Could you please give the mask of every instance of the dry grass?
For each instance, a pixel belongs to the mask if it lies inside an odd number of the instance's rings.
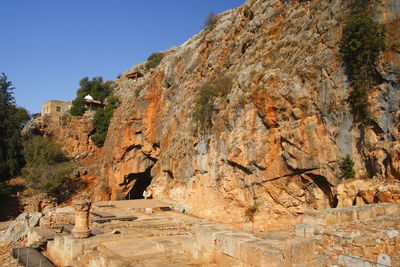
[[[250,206],[245,210],[245,216],[249,221],[254,222],[254,217],[257,211],[258,211],[258,207],[254,205]]]

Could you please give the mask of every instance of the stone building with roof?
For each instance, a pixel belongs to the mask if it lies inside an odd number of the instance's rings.
[[[59,115],[70,110],[72,106],[72,101],[65,102],[56,100],[50,100],[41,105],[43,106],[42,107],[41,116],[50,115]],[[103,108],[105,105],[104,103],[98,100],[94,100],[92,96],[88,95],[84,97],[85,101],[85,106],[86,110],[95,110],[99,108]]]
[[[68,111],[70,110],[72,105],[72,101],[65,102],[56,100],[50,100],[42,104],[42,109],[41,114],[42,116],[47,115],[58,115],[62,113],[63,112]]]

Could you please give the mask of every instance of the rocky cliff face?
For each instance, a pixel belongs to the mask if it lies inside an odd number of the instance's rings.
[[[342,34],[343,20],[349,10],[347,1],[305,1],[247,0],[242,7],[219,14],[216,25],[202,31],[182,45],[166,51],[160,65],[136,80],[128,79],[125,75],[143,69],[143,64],[136,66],[122,74],[120,79],[116,81],[118,94],[123,102],[115,112],[109,130],[109,134],[98,161],[99,177],[107,180],[114,197],[139,197],[147,187],[155,198],[174,201],[190,213],[219,220],[236,220],[242,217],[250,207],[257,207],[256,218],[260,220],[300,214],[306,210],[373,202],[379,201],[379,186],[400,178],[400,110],[400,55],[398,34],[400,1],[388,0],[376,8],[377,19],[387,24],[389,47],[380,60],[379,71],[384,80],[370,95],[372,122],[365,126],[355,120],[346,101],[350,90],[339,53],[338,44]],[[216,97],[214,103],[216,107],[212,120],[212,127],[206,131],[197,131],[191,117],[195,97],[203,83],[217,79],[223,75],[232,78],[232,88],[226,96]],[[354,160],[358,179],[366,179],[375,186],[367,197],[360,199],[359,191],[347,194],[339,168],[341,158],[349,153]],[[352,199],[349,204],[344,195]]]
[[[369,126],[364,126],[354,120],[346,101],[349,91],[348,84],[338,50],[344,16],[349,9],[344,1],[246,1],[242,7],[219,15],[218,22],[214,27],[204,30],[181,46],[169,50],[159,66],[135,82],[123,77],[141,66],[126,71],[117,82],[123,103],[115,113],[110,129],[111,133],[104,148],[102,175],[107,178],[115,196],[120,192],[125,195],[149,184],[154,197],[177,201],[191,213],[216,219],[240,218],[250,206],[258,206],[258,217],[292,216],[311,208],[324,208],[336,205],[338,201],[336,189],[341,182],[339,166],[341,157],[350,154],[356,163],[357,177],[362,178],[399,178],[400,169],[399,116],[399,51],[391,48],[383,55],[379,70],[385,81],[370,95],[374,122]],[[203,82],[219,78],[223,74],[232,78],[233,86],[226,98],[220,97],[215,100],[216,110],[211,129],[205,132],[196,131],[191,118],[195,96]],[[398,1],[387,1],[379,18],[386,23],[398,23]]]
[[[72,161],[76,169],[73,174],[75,179],[71,183],[72,189],[71,193],[74,198],[79,198],[83,195],[91,194],[93,200],[97,201],[106,199],[108,191],[105,180],[100,178],[99,174],[101,169],[102,149],[97,147],[90,138],[90,134],[93,130],[92,123],[94,112],[87,112],[81,117],[74,117],[66,113],[59,116],[52,116],[48,115],[40,117],[26,125],[23,130],[22,134],[26,136],[37,134],[49,136],[61,144],[67,155]],[[37,211],[28,207],[24,210],[33,211]]]

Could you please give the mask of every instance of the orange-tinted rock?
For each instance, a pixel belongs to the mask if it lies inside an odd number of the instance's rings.
[[[338,48],[342,30],[344,15],[348,13],[348,1],[273,1],[247,0],[243,6],[220,14],[215,26],[203,30],[185,43],[166,51],[160,65],[135,80],[127,79],[127,74],[143,69],[143,63],[127,71],[116,82],[116,93],[122,102],[114,113],[103,149],[94,148],[88,136],[90,126],[71,121],[70,128],[79,133],[68,138],[70,155],[94,154],[82,163],[108,183],[114,198],[124,198],[131,193],[140,194],[147,182],[151,183],[148,189],[154,198],[169,200],[192,214],[223,221],[246,220],[246,210],[256,205],[255,220],[267,223],[282,217],[291,219],[307,210],[335,206],[337,198],[339,206],[373,203],[379,179],[399,179],[400,169],[399,112],[400,98],[398,66],[390,63],[396,56],[382,58],[378,70],[384,80],[370,95],[371,124],[363,125],[354,118],[347,100],[350,89]],[[191,118],[197,94],[206,81],[214,81],[223,75],[232,78],[232,87],[225,95],[215,97],[211,128],[200,132]],[[356,181],[342,183],[341,159],[349,153],[355,162]],[[57,125],[61,137],[70,132]],[[393,15],[380,18],[385,23],[392,21]],[[392,200],[382,192],[382,199]]]

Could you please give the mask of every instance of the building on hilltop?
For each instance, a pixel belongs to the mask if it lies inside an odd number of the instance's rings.
[[[61,113],[62,112],[68,111],[70,110],[72,105],[72,101],[66,102],[55,100],[50,100],[42,104],[42,109],[41,116],[48,115],[57,115]]]
[[[50,100],[42,104],[42,109],[41,116],[50,115],[59,115],[70,110],[72,106],[72,101],[66,102],[55,100]],[[85,106],[86,110],[95,110],[99,108],[102,108],[106,105],[102,102],[97,100],[94,100],[92,96],[88,95],[84,97],[85,101]]]

